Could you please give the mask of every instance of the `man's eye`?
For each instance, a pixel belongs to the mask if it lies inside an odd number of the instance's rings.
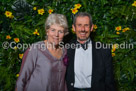
[[[80,27],[82,25],[79,24],[78,26]]]
[[[84,26],[88,28],[90,27],[87,23],[87,25]]]
[[[85,26],[89,26],[87,23]]]

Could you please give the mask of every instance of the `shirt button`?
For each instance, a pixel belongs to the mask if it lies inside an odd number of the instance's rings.
[[[71,83],[71,86],[73,86],[73,83]]]

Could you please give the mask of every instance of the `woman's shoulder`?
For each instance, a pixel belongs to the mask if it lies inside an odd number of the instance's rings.
[[[32,43],[30,47],[34,48],[38,49],[36,48],[41,48],[45,46],[44,41],[37,41],[39,42]]]
[[[37,41],[39,42],[35,42],[30,45],[25,51],[29,51],[26,53],[31,52],[36,52],[38,48],[39,49],[43,48],[41,49],[45,48],[44,41]]]
[[[45,43],[43,42],[45,41],[40,41],[32,43],[32,47],[34,45],[38,45],[37,46]]]

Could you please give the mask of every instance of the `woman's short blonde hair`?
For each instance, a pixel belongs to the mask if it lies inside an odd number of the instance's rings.
[[[51,25],[57,24],[64,28],[65,35],[69,34],[68,33],[68,25],[66,17],[62,14],[49,14],[49,15],[46,20],[45,23],[45,28],[46,32],[47,32]]]

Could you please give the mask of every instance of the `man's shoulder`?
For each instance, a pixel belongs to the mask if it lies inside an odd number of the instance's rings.
[[[69,44],[76,43],[76,39],[71,39],[69,42]]]
[[[99,41],[93,41],[94,48],[97,50],[99,50],[104,53],[109,52],[111,52],[112,46],[111,46],[107,43],[103,43]]]
[[[76,39],[72,39],[67,43],[66,42],[65,47],[67,45],[69,47],[65,49],[67,49],[67,53],[70,53],[76,49]]]

